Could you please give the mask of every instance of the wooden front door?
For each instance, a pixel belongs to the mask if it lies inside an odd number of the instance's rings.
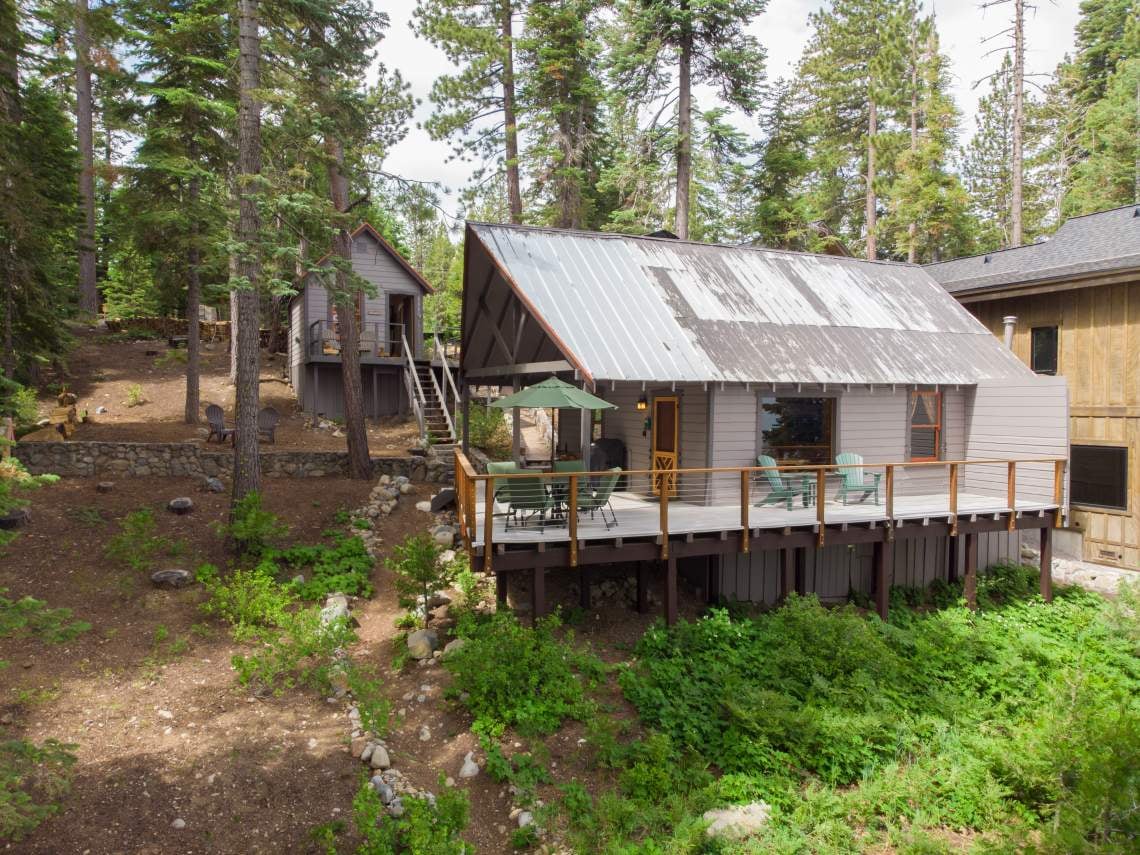
[[[671,497],[676,495],[677,487],[675,473],[678,467],[679,447],[679,400],[677,396],[664,396],[654,398],[653,407],[651,465],[654,475],[652,479],[652,492],[659,495],[663,486]]]

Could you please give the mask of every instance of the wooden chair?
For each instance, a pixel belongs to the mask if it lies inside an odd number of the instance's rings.
[[[758,455],[756,461],[758,466],[765,468],[763,475],[770,488],[770,493],[756,504],[761,507],[770,504],[785,504],[788,511],[793,509],[793,500],[798,496],[802,496],[804,507],[808,504],[807,497],[802,487],[798,488],[792,485],[791,481],[784,478],[780,472],[775,469],[778,463],[769,455]]]
[[[855,495],[860,503],[865,501],[868,496],[874,495],[875,505],[879,504],[879,487],[882,473],[870,473],[871,481],[868,481],[868,474],[862,466],[863,462],[862,456],[854,453],[840,453],[836,458],[841,483],[835,499],[849,505],[848,497]]]
[[[264,437],[271,443],[275,443],[275,431],[280,418],[279,413],[272,407],[266,407],[259,411],[257,419],[257,425],[259,438]]]
[[[209,404],[205,409],[205,413],[209,427],[209,431],[206,442],[209,442],[213,437],[217,437],[219,442],[224,442],[228,438],[232,439],[236,430],[225,427],[224,411],[221,407],[215,404]]]

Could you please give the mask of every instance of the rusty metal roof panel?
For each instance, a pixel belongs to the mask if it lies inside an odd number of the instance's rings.
[[[472,223],[470,228],[541,316],[595,380],[733,382],[971,384],[983,379],[1023,376],[1029,371],[921,267],[804,253],[702,244],[671,239]]]

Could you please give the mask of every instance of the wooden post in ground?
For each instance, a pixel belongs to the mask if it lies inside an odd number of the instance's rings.
[[[580,607],[585,610],[589,610],[591,606],[591,567],[584,565],[579,567]]]
[[[1040,529],[1040,592],[1043,599],[1047,602],[1052,602],[1053,595],[1051,569],[1052,565],[1052,547],[1053,529],[1050,525],[1046,525]]]
[[[496,590],[496,602],[500,605],[504,605],[507,603],[508,589],[508,581],[506,572],[495,572]]]
[[[786,548],[780,550],[780,571],[779,602],[783,603],[796,588],[795,571],[795,560],[792,549]]]
[[[794,580],[795,590],[798,595],[802,596],[806,595],[806,547],[800,547],[795,549],[794,558]]]
[[[537,567],[533,569],[532,592],[532,623],[536,623],[540,618],[546,614],[545,575],[545,568],[541,567]]]
[[[977,605],[976,597],[977,581],[978,539],[977,533],[966,533],[965,538],[965,567],[964,596],[970,609],[976,609]]]
[[[873,545],[873,563],[875,574],[875,589],[876,609],[880,618],[884,621],[888,620],[890,582],[893,551],[892,545],[883,541],[876,541]]]
[[[642,614],[646,614],[648,610],[649,576],[649,567],[648,562],[642,561],[637,563],[637,611]]]
[[[947,581],[950,583],[956,582],[958,578],[958,573],[960,538],[960,535],[952,535],[948,537],[948,556]]]
[[[675,556],[664,561],[665,567],[664,613],[667,626],[672,626],[676,623],[678,615],[677,563]]]

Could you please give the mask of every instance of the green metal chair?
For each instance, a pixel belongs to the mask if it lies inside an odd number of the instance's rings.
[[[577,507],[579,513],[589,511],[593,520],[596,512],[600,512],[607,530],[618,525],[615,512],[610,501],[617,484],[621,477],[622,470],[619,466],[608,470],[608,474],[598,476],[585,492],[578,496]],[[611,518],[607,521],[606,514],[608,508]]]
[[[506,521],[506,529],[510,527],[511,518],[515,520],[517,525],[525,525],[529,517],[538,516],[540,531],[545,529],[547,512],[554,508],[554,501],[543,479],[536,476],[528,476],[507,479],[496,493],[496,498],[506,503],[508,507]]]
[[[769,494],[758,502],[757,506],[762,507],[771,504],[785,504],[788,511],[793,510],[793,500],[798,496],[802,496],[805,507],[808,503],[802,487],[796,488],[776,470],[777,462],[769,455],[760,455],[756,458],[757,466],[767,468],[762,474],[768,483],[770,488]]]
[[[505,462],[488,462],[487,467],[487,474],[492,476],[514,474],[521,472],[521,468],[513,461],[507,461]],[[499,501],[505,487],[506,482],[504,481],[499,483],[495,491],[494,497],[495,501]]]
[[[850,496],[856,496],[859,503],[864,502],[868,496],[873,495],[875,504],[879,504],[879,489],[882,473],[869,473],[862,467],[863,459],[861,455],[849,452],[837,455],[836,460],[841,481],[839,489],[836,495],[836,500],[848,505]],[[872,480],[868,482],[868,474]]]

